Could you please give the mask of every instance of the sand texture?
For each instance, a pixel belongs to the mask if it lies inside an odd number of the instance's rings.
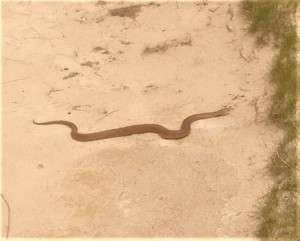
[[[281,136],[281,132],[268,121],[268,112],[273,89],[268,77],[271,63],[276,51],[270,47],[256,48],[255,37],[247,32],[248,24],[242,13],[238,3],[205,1],[182,3],[171,2],[109,3],[99,2],[7,2],[2,4],[3,37],[2,120],[3,157],[2,162],[2,193],[10,207],[9,237],[252,237],[257,227],[255,216],[256,206],[271,184],[266,168],[269,159]],[[229,115],[193,123],[191,133],[188,137],[178,140],[165,140],[154,134],[145,134],[85,143],[73,141],[70,136],[70,130],[64,126],[35,126],[32,121],[68,120],[77,124],[81,132],[93,132],[135,124],[154,123],[163,125],[171,129],[177,129],[184,118],[192,114],[213,111],[230,106],[234,108]],[[3,233],[7,232],[7,206],[2,202]]]

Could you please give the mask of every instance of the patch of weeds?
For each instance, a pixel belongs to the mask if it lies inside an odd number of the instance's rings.
[[[142,55],[147,55],[155,53],[162,53],[166,52],[169,48],[181,46],[185,46],[186,45],[191,46],[192,44],[192,40],[190,34],[186,34],[186,37],[185,37],[181,39],[172,39],[172,40],[160,43],[152,47],[148,46],[145,47],[142,53]]]
[[[128,17],[133,19],[137,17],[141,10],[142,6],[143,5],[131,5],[131,6],[119,8],[109,10],[110,15],[113,16],[124,17]]]
[[[106,49],[100,46],[96,46],[98,47],[94,47],[92,51],[94,52],[103,51],[101,50],[106,50]]]
[[[277,1],[279,0],[258,1],[244,0],[242,5],[244,10],[250,21],[250,31],[257,36],[256,43],[261,46],[272,43],[279,48],[279,52],[274,60],[270,75],[270,80],[276,85],[276,89],[272,99],[272,104],[269,117],[272,121],[282,127],[285,131],[284,137],[276,150],[272,156],[268,168],[274,180],[272,188],[264,198],[264,203],[260,205],[259,211],[260,221],[260,226],[257,233],[258,237],[264,238],[268,240],[296,241],[299,237],[299,228],[300,216],[296,216],[299,211],[299,205],[297,202],[299,184],[300,182],[297,176],[297,171],[299,160],[297,153],[297,137],[299,122],[295,116],[297,103],[299,96],[299,81],[297,57],[297,46],[298,42],[294,17],[298,4],[298,0],[293,0]]]
[[[170,45],[166,43],[168,42],[162,42],[164,43],[159,43],[158,45],[151,47],[150,46],[146,46],[142,53],[143,55],[147,55],[155,53],[163,53],[167,51],[167,50],[170,46]]]
[[[269,41],[271,36],[280,41],[284,39],[287,29],[290,29],[290,25],[291,21],[290,16],[291,14],[295,14],[297,7],[297,0],[287,0],[283,1],[273,0],[263,0],[259,1],[249,0],[243,0],[243,9],[245,10],[248,17],[251,22],[250,29],[251,33],[258,33],[258,37],[257,40],[258,44],[265,44]]]
[[[108,3],[106,1],[98,0],[96,3],[96,5],[106,5]]]
[[[273,65],[271,72],[271,80],[274,81],[277,86],[275,94],[273,96],[273,100],[271,108],[270,117],[274,120],[278,122],[286,122],[294,120],[294,113],[296,109],[297,100],[298,84],[297,66],[296,51],[296,46],[297,38],[295,38],[293,44],[288,41],[284,41],[279,53]]]
[[[80,74],[77,72],[72,72],[66,76],[63,77],[63,79],[67,79],[75,77],[76,76]]]
[[[284,240],[289,241],[296,240],[297,234],[297,214],[295,211],[297,207],[296,197],[294,192],[286,191],[282,190],[282,188],[274,186],[268,194],[263,198],[268,201],[261,208],[259,214],[260,217],[263,221],[257,233],[258,237],[263,238],[267,238],[267,240]]]

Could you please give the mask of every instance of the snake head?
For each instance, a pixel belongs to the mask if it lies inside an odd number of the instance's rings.
[[[230,106],[231,107],[226,107],[218,111],[222,114],[220,115],[228,115],[230,111],[234,109],[234,108]]]

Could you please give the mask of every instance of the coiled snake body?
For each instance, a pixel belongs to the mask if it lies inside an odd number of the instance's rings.
[[[150,133],[155,133],[159,135],[165,139],[180,139],[186,137],[190,132],[192,123],[198,120],[216,117],[227,115],[232,108],[224,108],[214,112],[201,113],[190,116],[184,119],[181,125],[181,129],[177,130],[170,130],[160,125],[154,124],[144,124],[128,126],[109,130],[92,133],[78,133],[78,128],[74,123],[67,121],[61,120],[57,121],[41,122],[41,123],[33,121],[34,124],[39,125],[47,125],[58,124],[67,126],[71,128],[71,136],[74,140],[84,142],[94,141],[99,140],[117,137],[128,136],[135,134]]]

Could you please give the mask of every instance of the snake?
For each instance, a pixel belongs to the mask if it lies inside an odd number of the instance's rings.
[[[181,128],[178,130],[171,130],[160,125],[156,124],[142,124],[127,126],[119,128],[102,131],[98,132],[90,133],[79,133],[78,128],[75,124],[69,121],[61,120],[52,121],[46,122],[37,122],[33,119],[33,123],[37,125],[63,125],[68,126],[71,130],[71,136],[73,140],[84,142],[94,141],[106,139],[111,138],[128,136],[136,134],[150,133],[154,133],[158,134],[161,138],[166,139],[172,140],[181,139],[189,135],[191,131],[191,124],[196,121],[203,119],[211,118],[228,115],[232,107],[227,107],[221,109],[217,111],[212,112],[200,113],[189,116],[182,121]]]

